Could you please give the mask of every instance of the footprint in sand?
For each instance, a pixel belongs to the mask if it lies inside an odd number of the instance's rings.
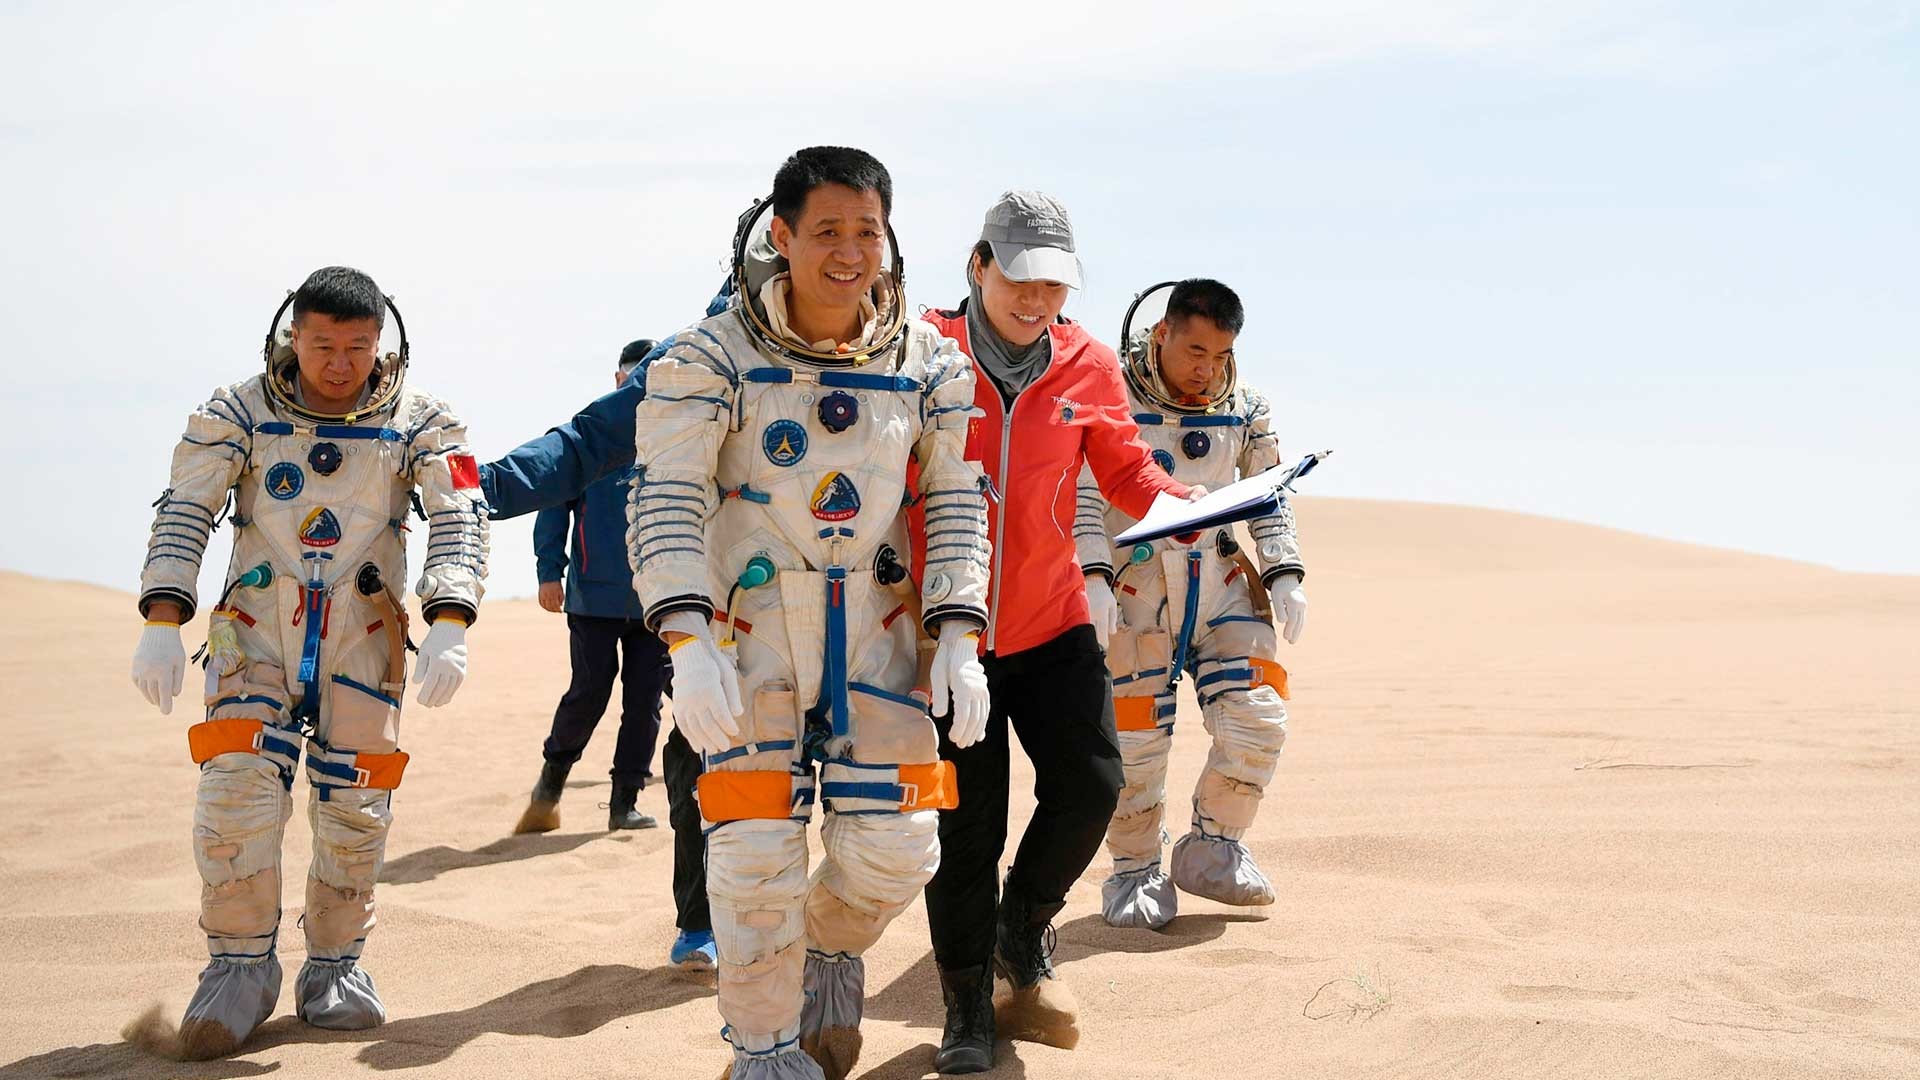
[[[1633,1000],[1639,996],[1637,992],[1592,989],[1562,985],[1532,985],[1510,984],[1502,987],[1502,993],[1508,1000],[1523,1003],[1560,1003],[1576,1001],[1606,1001],[1613,1002]]]
[[[1264,950],[1248,948],[1222,948],[1196,954],[1191,961],[1196,967],[1215,968],[1226,968],[1251,965],[1286,967],[1307,965],[1322,962],[1324,958],[1286,956]]]
[[[1431,934],[1427,935],[1403,935],[1386,939],[1389,943],[1403,945],[1415,952],[1430,954],[1459,952],[1480,954],[1510,951],[1514,946],[1496,939],[1452,934]]]
[[[1770,1007],[1779,1004],[1782,998],[1804,1002],[1809,997],[1829,996],[1846,1000],[1843,995],[1826,995],[1821,993],[1828,984],[1828,979],[1816,973],[1781,967],[1763,960],[1741,957],[1729,957],[1730,965],[1740,971],[1712,971],[1703,974],[1703,980],[1714,986],[1726,997],[1743,1003]]]
[[[1483,918],[1496,930],[1508,937],[1528,938],[1540,936],[1550,929],[1549,919],[1545,914],[1527,907],[1503,902],[1493,901],[1479,904],[1478,909]]]
[[[1884,1008],[1876,1001],[1827,991],[1795,999],[1794,1003],[1799,1006],[1833,1014],[1851,1017],[1863,1017],[1882,1012]]]
[[[182,843],[156,841],[124,848],[93,858],[92,865],[97,869],[120,878],[142,880],[163,877],[176,872],[181,866]]]

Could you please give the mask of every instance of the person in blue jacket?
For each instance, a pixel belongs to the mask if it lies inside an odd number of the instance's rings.
[[[651,350],[631,376],[616,389],[590,403],[567,422],[479,467],[481,486],[493,520],[503,520],[565,504],[578,497],[597,480],[633,467],[635,451],[635,410],[645,392],[645,363],[666,350],[664,344]],[[674,839],[673,889],[679,933],[669,955],[673,963],[688,967],[713,967],[717,958],[706,891],[703,824],[692,792],[702,767],[699,756],[676,728],[670,731],[661,748],[661,763]],[[730,294],[730,280],[708,309],[709,316],[724,309]]]
[[[671,670],[663,641],[643,625],[641,606],[633,590],[626,552],[626,501],[632,468],[599,477],[577,499],[538,511],[533,532],[541,608],[568,617],[572,682],[559,702],[544,749],[545,764],[515,833],[552,831],[560,826],[558,804],[571,768],[578,761],[608,705],[617,675],[622,685],[621,723],[614,755],[608,828],[612,830],[653,828],[657,820],[635,808],[638,794],[652,777],[651,765],[661,719],[661,698]],[[614,382],[617,389],[657,342],[644,338],[624,347]]]

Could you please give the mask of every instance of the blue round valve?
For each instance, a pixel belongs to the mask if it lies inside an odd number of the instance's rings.
[[[319,442],[314,445],[308,454],[309,466],[320,476],[329,476],[339,469],[343,461],[343,455],[339,446],[332,442]]]
[[[830,433],[838,434],[850,428],[858,419],[858,403],[852,395],[842,391],[834,391],[821,398],[818,407],[818,416],[821,423]]]

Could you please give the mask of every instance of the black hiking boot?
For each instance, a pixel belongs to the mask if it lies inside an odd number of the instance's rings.
[[[942,1041],[934,1060],[936,1071],[943,1075],[982,1073],[992,1068],[995,1034],[992,975],[984,965],[956,971],[939,971],[946,1012],[946,1018]]]
[[[656,827],[658,823],[654,817],[637,811],[635,807],[640,786],[615,778],[612,783],[612,794],[610,799],[608,827],[610,831],[648,829]]]

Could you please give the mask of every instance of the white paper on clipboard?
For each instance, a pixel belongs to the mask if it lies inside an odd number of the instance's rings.
[[[1297,476],[1302,475],[1330,452],[1323,452],[1309,457],[1298,464],[1278,466],[1211,492],[1199,500],[1189,502],[1164,493],[1157,495],[1146,516],[1116,537],[1118,543],[1129,544],[1246,520],[1274,512],[1284,495],[1284,485]]]

